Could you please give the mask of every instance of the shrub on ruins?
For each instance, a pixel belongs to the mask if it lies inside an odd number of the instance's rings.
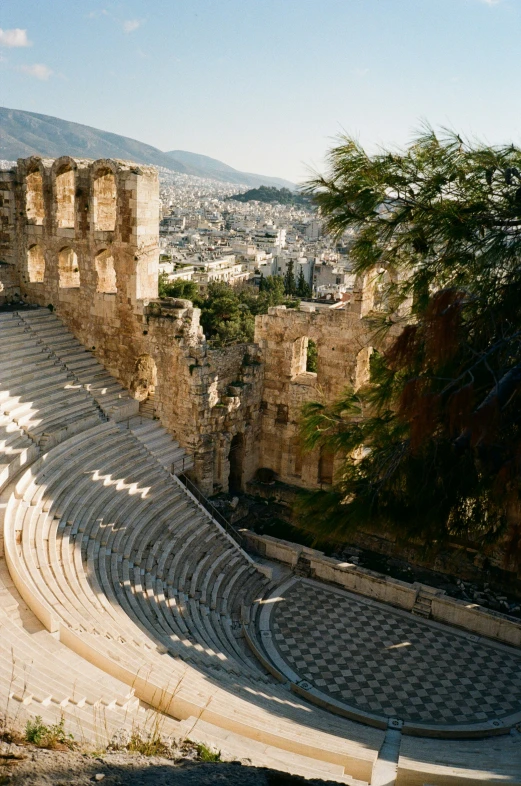
[[[206,338],[215,346],[223,346],[254,341],[255,315],[268,313],[269,307],[284,304],[290,307],[295,307],[299,301],[286,297],[284,290],[284,282],[282,277],[276,276],[261,277],[261,284],[259,288],[245,284],[234,287],[225,282],[211,282],[204,292],[195,282],[182,280],[170,282],[165,274],[159,276],[159,297],[176,297],[191,300],[195,306],[201,309],[201,322]]]
[[[373,353],[370,382],[359,390],[348,389],[333,403],[318,401],[304,407],[302,434],[306,448],[328,450],[345,457],[331,487],[304,495],[296,506],[303,526],[319,535],[341,540],[360,525],[390,529],[404,542],[413,537],[437,548],[447,540],[484,546],[500,543],[510,561],[521,562],[521,296],[521,150],[513,146],[495,147],[469,143],[450,131],[440,135],[426,128],[404,152],[383,150],[371,156],[353,139],[343,137],[329,155],[330,172],[309,181],[307,191],[313,196],[330,234],[339,237],[348,229],[356,230],[351,252],[355,273],[378,279],[381,306],[366,318],[381,353]]]
[[[159,297],[172,297],[194,301],[199,296],[199,287],[197,283],[190,280],[179,279],[174,281],[169,281],[167,273],[160,273],[158,281],[158,293]]]

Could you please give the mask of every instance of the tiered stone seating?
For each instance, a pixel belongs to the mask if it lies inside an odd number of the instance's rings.
[[[0,315],[0,332],[13,348],[0,379],[0,422],[1,478],[5,486],[0,509],[5,529],[7,565],[16,586],[11,585],[4,567],[1,589],[0,697],[21,711],[39,715],[51,723],[62,715],[74,733],[96,739],[144,719],[143,701],[176,717],[187,718],[184,732],[176,721],[167,717],[169,733],[184,733],[197,723],[210,738],[222,741],[224,725],[227,751],[280,767],[279,749],[290,751],[285,769],[352,782],[343,767],[368,781],[380,740],[374,733],[330,719],[326,714],[308,725],[309,710],[274,683],[245,647],[240,636],[240,609],[267,589],[268,580],[167,470],[181,455],[157,422],[128,418],[128,395],[67,332],[53,314],[37,309]],[[249,738],[263,740],[252,750]],[[122,428],[124,413],[130,428]]]
[[[64,326],[60,319],[46,309],[37,308],[18,311],[12,316],[13,322],[18,323],[18,336],[21,324],[37,341],[39,346],[43,347],[79,386],[91,395],[102,412],[108,417],[120,423],[122,428],[129,428],[146,447],[149,452],[170,472],[181,473],[193,468],[193,459],[172,437],[158,421],[145,418],[139,416],[139,404],[106,370],[97,360]]]
[[[104,741],[116,730],[145,724],[150,707],[160,710],[164,734],[196,738],[253,763],[345,783],[369,782],[385,733],[330,714],[296,697],[267,670],[260,639],[253,642],[262,657],[254,658],[242,635],[242,620],[254,638],[257,601],[273,588],[267,576],[194,499],[170,469],[183,455],[157,422],[138,417],[134,401],[69,333],[55,316],[42,309],[0,314],[0,431],[0,521],[6,554],[0,540],[0,707],[10,703],[16,714],[40,714],[47,723],[62,717],[75,735]],[[457,743],[463,752],[456,779],[449,779],[452,752],[444,757],[425,741],[410,738],[402,749],[398,783],[472,783],[476,745]],[[497,750],[508,763],[507,739],[475,743],[484,751]],[[500,772],[516,784],[514,769],[506,764]]]
[[[193,466],[193,459],[191,455],[187,454],[162,426],[158,420],[151,420],[150,418],[137,416],[130,419],[126,424],[132,433],[145,445],[147,449],[168,472],[174,470],[175,474],[190,470]]]
[[[233,732],[318,760],[314,765],[315,773],[320,770],[320,759],[332,765],[345,767],[347,772],[368,781],[381,739],[381,733],[313,710],[313,723],[309,724],[309,709],[266,676],[234,635],[234,622],[238,624],[241,604],[247,604],[266,589],[268,581],[234,543],[187,494],[182,484],[151,460],[137,439],[109,421],[75,436],[46,453],[9,486],[5,520],[6,551],[10,571],[23,595],[49,630],[56,630],[61,642],[135,689],[138,697],[177,717],[197,717]]]
[[[403,736],[398,763],[397,784],[405,786],[422,786],[427,783],[436,786],[458,786],[465,784],[507,784],[511,786],[521,786],[521,733],[515,732],[511,735],[478,740],[441,741],[434,739],[421,739]]]
[[[51,350],[33,340],[24,324],[12,313],[0,314],[0,326],[2,338],[0,349],[0,366],[2,370],[0,396],[0,411],[10,422],[19,426],[28,437],[37,443],[49,445],[78,431],[100,422],[100,414],[91,396],[77,383],[72,375],[58,366],[57,361]]]
[[[57,365],[62,367],[81,389],[90,395],[106,415],[117,421],[131,417],[137,413],[139,405],[130,395],[100,364],[63,325],[57,316],[44,309],[29,309],[13,313],[13,318],[26,333],[26,341],[30,337],[42,347],[43,351],[51,353]]]

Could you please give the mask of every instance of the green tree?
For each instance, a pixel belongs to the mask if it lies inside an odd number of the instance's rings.
[[[290,296],[296,294],[296,284],[294,272],[294,263],[291,258],[288,263],[286,272],[284,278],[284,288],[285,294]]]
[[[296,286],[296,294],[301,297],[311,297],[312,292],[310,287],[305,278],[302,266],[300,266],[299,274],[298,274]]]
[[[339,540],[361,525],[385,526],[405,541],[414,536],[436,547],[448,539],[485,545],[501,542],[508,556],[519,564],[521,551],[521,297],[521,151],[514,146],[494,147],[468,143],[452,132],[440,137],[427,128],[404,153],[383,151],[371,157],[353,139],[345,138],[329,153],[330,173],[307,184],[330,233],[339,239],[348,228],[356,231],[351,253],[355,273],[387,274],[379,312],[369,316],[376,342],[386,349],[372,361],[370,383],[356,392],[348,388],[338,401],[308,403],[303,416],[303,439],[308,448],[321,446],[347,457],[331,491],[309,492],[296,506],[304,527]]]
[[[199,296],[199,287],[197,283],[189,280],[180,279],[173,281],[169,281],[166,273],[161,273],[159,277],[158,286],[158,291],[159,297],[172,297],[194,301]]]
[[[230,285],[223,282],[213,282],[208,285],[207,296],[201,303],[201,323],[206,337],[217,346],[222,346],[234,343],[249,342],[253,340],[254,332],[254,317],[247,303],[242,302],[238,294]]]

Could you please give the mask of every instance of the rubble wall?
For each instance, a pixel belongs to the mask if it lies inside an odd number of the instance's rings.
[[[15,216],[16,181],[16,171],[0,171],[0,305],[10,302],[20,294],[18,269],[16,265]]]

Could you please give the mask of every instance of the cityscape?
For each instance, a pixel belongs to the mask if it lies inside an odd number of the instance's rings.
[[[261,276],[285,276],[291,263],[295,279],[299,280],[300,270],[310,289],[309,296],[336,306],[349,302],[355,279],[349,260],[349,234],[339,243],[324,235],[316,209],[310,204],[309,208],[255,201],[243,203],[229,198],[238,192],[236,187],[160,170],[161,190],[160,252],[160,269],[170,280],[190,280],[203,287],[214,281],[224,281],[234,286],[245,282],[258,287]]]

